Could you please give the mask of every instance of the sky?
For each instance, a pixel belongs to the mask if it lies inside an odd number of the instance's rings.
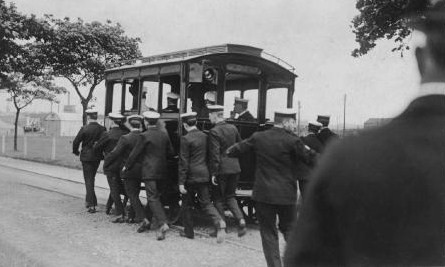
[[[343,122],[343,100],[346,93],[346,121],[348,125],[357,125],[363,127],[363,123],[369,118],[380,118],[393,117],[400,113],[415,96],[418,89],[419,77],[413,54],[409,52],[402,57],[397,53],[390,52],[394,45],[391,41],[380,41],[376,48],[366,55],[359,58],[351,57],[351,51],[357,47],[351,25],[351,19],[359,13],[355,8],[355,0],[324,1],[320,0],[204,0],[83,0],[14,0],[19,12],[41,16],[45,14],[52,14],[56,17],[80,17],[86,21],[97,21],[104,22],[108,19],[120,23],[129,36],[141,38],[140,48],[144,56],[212,45],[231,43],[254,46],[285,60],[295,67],[297,76],[295,87],[294,108],[299,100],[301,104],[301,119],[306,120],[315,120],[317,114],[331,115],[332,124]],[[95,91],[98,108],[103,110],[104,86],[102,83]],[[48,103],[37,102],[27,109],[31,111],[49,111],[50,107]],[[71,104],[79,104],[78,98],[69,84],[62,80],[57,81],[71,91]],[[63,96],[60,105],[66,104],[68,96]],[[5,101],[5,96],[0,94],[0,101]],[[52,108],[57,112],[57,104]]]

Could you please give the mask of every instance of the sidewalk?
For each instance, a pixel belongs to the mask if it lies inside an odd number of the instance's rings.
[[[22,170],[38,174],[50,176],[84,184],[83,174],[82,170],[73,169],[64,167],[31,161],[24,160],[5,157],[0,156],[0,165]],[[97,173],[95,183],[95,187],[97,188],[109,190],[109,188],[105,174]]]

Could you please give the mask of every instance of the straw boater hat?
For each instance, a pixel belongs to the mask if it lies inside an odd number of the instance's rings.
[[[274,116],[274,122],[276,123],[280,123],[284,120],[283,119],[289,118],[296,119],[296,111],[292,109],[288,108],[289,109],[284,109],[275,111]]]

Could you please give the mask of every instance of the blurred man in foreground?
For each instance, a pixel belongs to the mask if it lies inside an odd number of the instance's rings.
[[[274,127],[268,130],[254,133],[251,137],[231,147],[227,151],[229,156],[238,156],[243,153],[250,151],[255,152],[256,160],[255,180],[253,189],[252,198],[255,202],[256,215],[258,219],[260,228],[263,250],[267,263],[268,267],[282,267],[279,249],[277,223],[277,216],[279,221],[278,228],[283,234],[286,241],[296,212],[297,188],[297,177],[299,162],[308,163],[308,159],[304,145],[298,137],[292,132],[295,127],[295,122],[296,112],[290,109],[282,111],[275,111]]]
[[[409,265],[424,266],[444,266],[445,224],[445,48],[445,1],[440,0],[426,10],[417,10],[417,15],[413,20],[416,27],[426,34],[426,46],[416,48],[415,52],[421,77],[421,83],[418,97],[410,103],[406,110],[387,125],[353,138],[349,138],[333,146],[325,152],[309,186],[303,209],[287,247],[285,262],[287,266],[310,266],[319,265],[348,266],[405,266]]]

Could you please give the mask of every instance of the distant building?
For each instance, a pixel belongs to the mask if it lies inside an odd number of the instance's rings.
[[[388,123],[393,119],[390,118],[371,118],[366,121],[365,121],[364,125],[364,129],[370,129],[379,127],[384,125]]]
[[[46,135],[53,136],[75,136],[83,125],[82,118],[82,114],[72,113],[49,113],[44,119],[43,126],[45,130]]]

